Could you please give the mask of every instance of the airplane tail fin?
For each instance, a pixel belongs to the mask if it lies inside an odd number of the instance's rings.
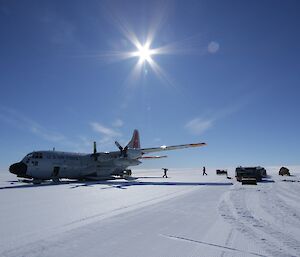
[[[133,133],[133,135],[130,141],[127,145],[127,148],[132,148],[139,149],[140,147],[140,142],[139,133],[137,129],[135,129]]]

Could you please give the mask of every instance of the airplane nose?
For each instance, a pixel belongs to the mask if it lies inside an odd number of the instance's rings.
[[[19,177],[21,177],[26,176],[27,166],[26,164],[22,162],[17,162],[19,163],[15,163],[10,166],[9,171],[14,174],[18,176]]]

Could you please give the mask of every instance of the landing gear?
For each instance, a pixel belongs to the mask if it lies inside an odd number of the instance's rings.
[[[129,169],[125,169],[127,170],[124,170],[122,174],[118,175],[121,177],[119,178],[124,178],[131,177],[132,173],[133,172]]]
[[[34,185],[41,184],[42,180],[40,179],[33,179],[32,182]]]
[[[125,169],[125,175],[130,176],[132,175],[132,170],[131,169],[127,169],[126,171]]]
[[[52,181],[55,183],[59,183],[60,181],[58,177],[54,178],[52,178]]]
[[[52,176],[52,180],[54,183],[58,183],[60,182],[59,177],[59,175],[60,167],[56,166],[53,168]]]

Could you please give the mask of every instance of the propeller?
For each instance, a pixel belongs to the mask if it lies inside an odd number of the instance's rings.
[[[123,157],[127,157],[128,156],[127,153],[128,147],[127,145],[124,149],[116,140],[115,143],[118,148],[119,148],[120,152],[120,156]]]

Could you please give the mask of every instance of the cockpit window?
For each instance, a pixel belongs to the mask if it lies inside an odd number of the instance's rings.
[[[43,154],[39,152],[35,152],[35,154],[34,152],[32,157],[36,159],[42,159],[43,158]]]
[[[28,158],[32,158],[33,157],[33,153],[30,153],[25,156]]]

